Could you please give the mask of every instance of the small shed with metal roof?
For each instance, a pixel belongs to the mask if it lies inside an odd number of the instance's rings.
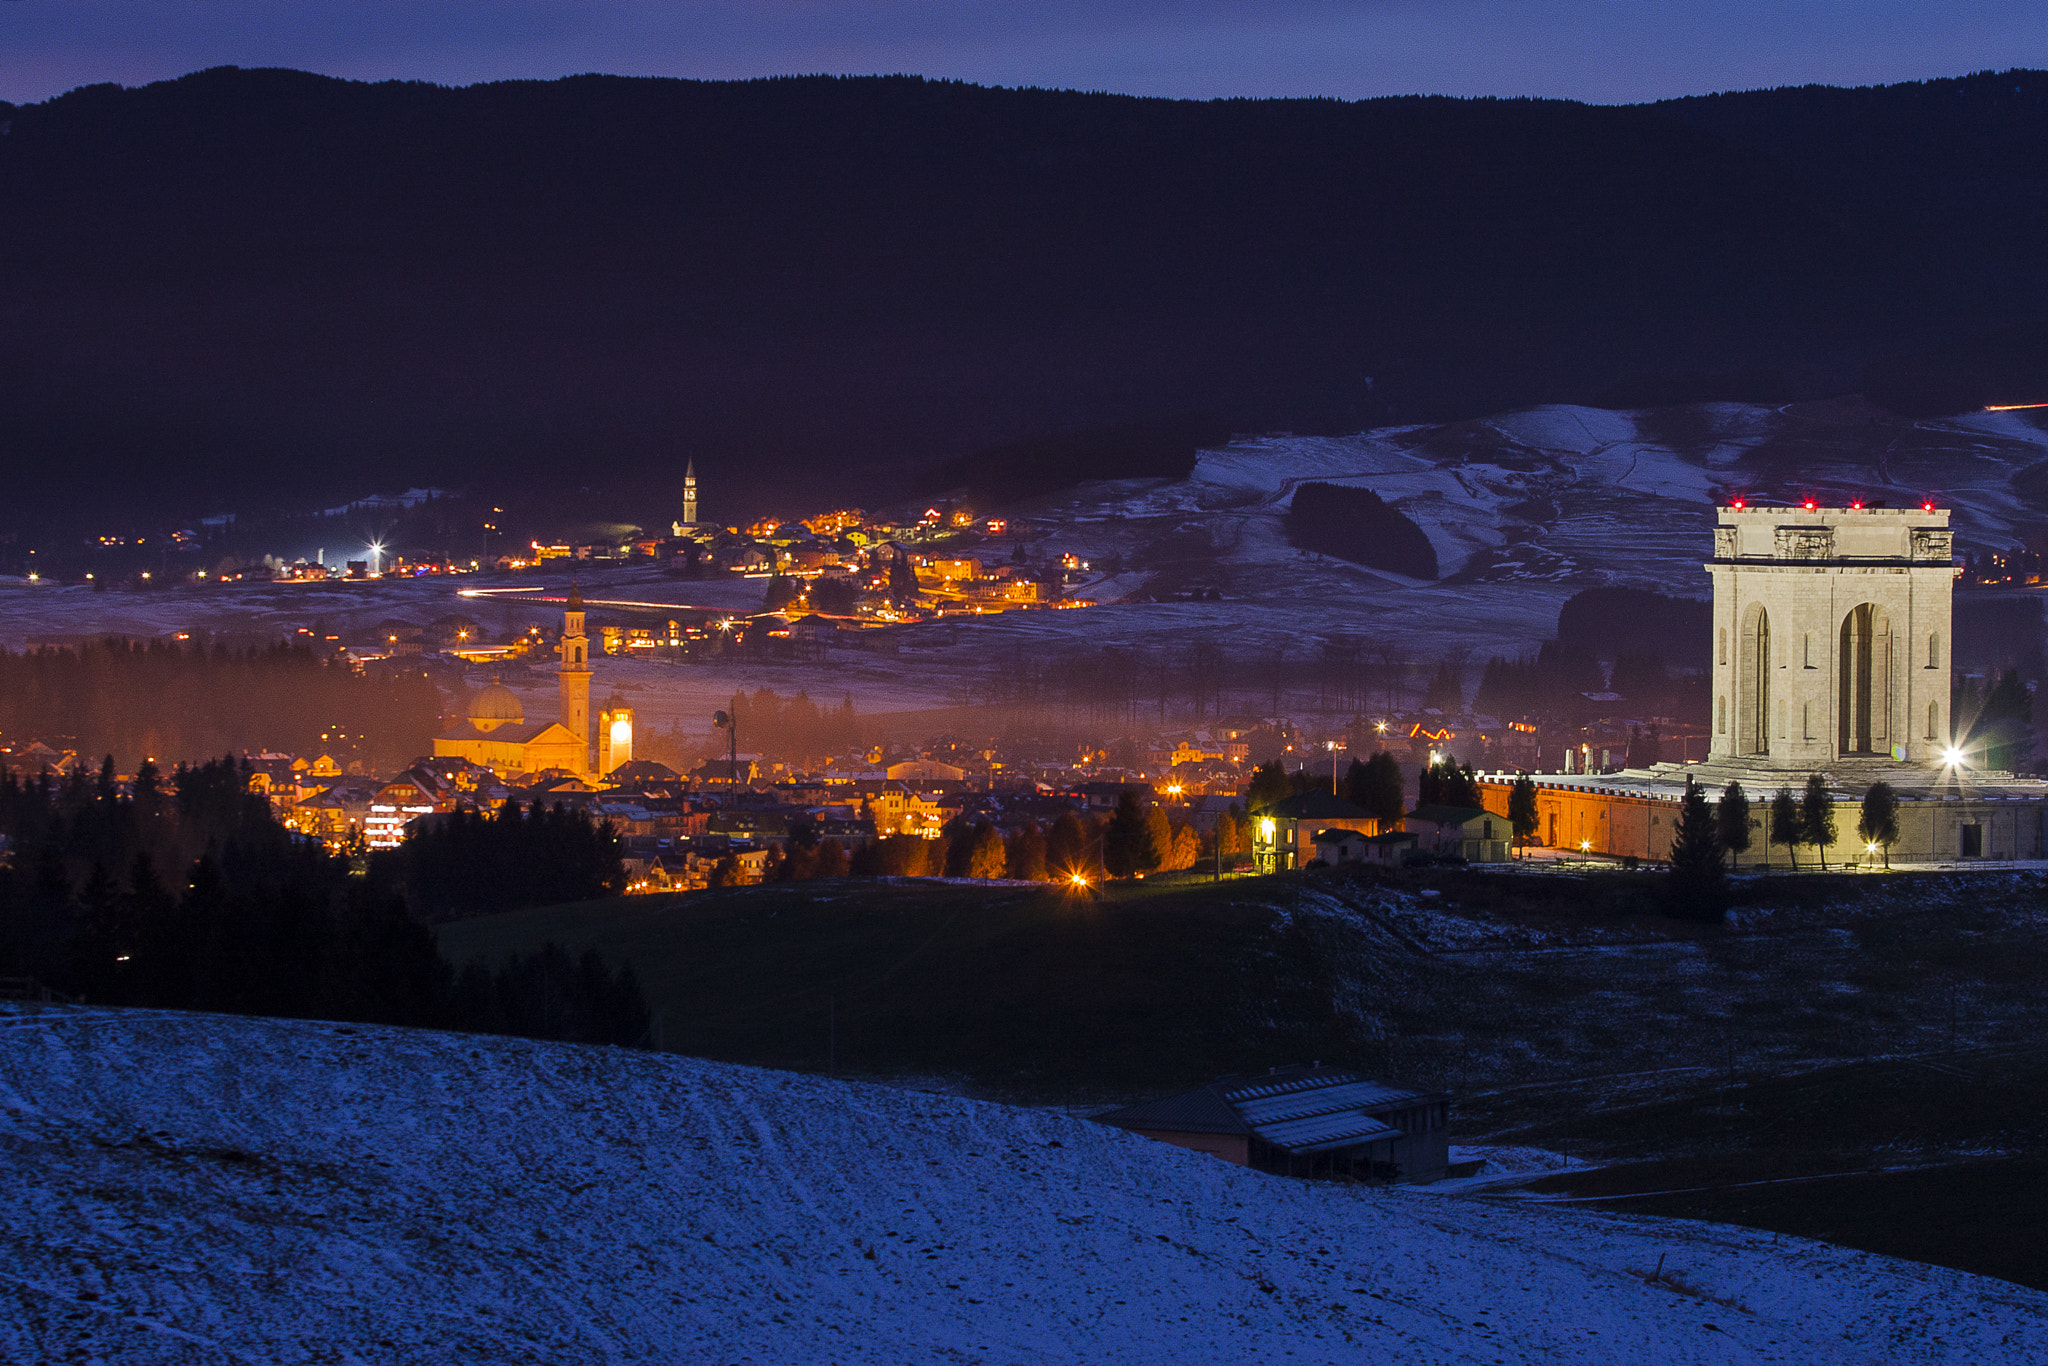
[[[1096,1121],[1275,1174],[1303,1176],[1340,1176],[1424,1183],[1443,1178],[1448,1161],[1448,1095],[1384,1084],[1352,1069],[1314,1065],[1279,1069],[1262,1076],[1230,1076],[1181,1094],[1097,1115]]]

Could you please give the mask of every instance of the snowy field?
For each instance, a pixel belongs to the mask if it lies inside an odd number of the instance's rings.
[[[2048,434],[2039,415],[2010,413],[1907,422],[1850,399],[1773,408],[1719,403],[1627,413],[1556,405],[1439,426],[1386,428],[1342,438],[1252,436],[1201,454],[1188,479],[1089,484],[1011,513],[1047,533],[1032,546],[1041,558],[1071,551],[1095,563],[1121,556],[1125,571],[1080,590],[1104,604],[1091,611],[1018,613],[926,625],[899,633],[899,654],[836,647],[824,663],[598,663],[597,695],[619,686],[651,723],[696,725],[740,686],[835,701],[849,692],[864,714],[972,704],[995,696],[1018,670],[1113,646],[1171,656],[1204,639],[1240,660],[1308,659],[1332,636],[1359,641],[1419,687],[1443,655],[1466,655],[1472,678],[1488,656],[1525,654],[1554,632],[1558,606],[1586,586],[1628,583],[1703,598],[1714,501],[1741,493],[1755,499],[1888,500],[1896,507],[1931,497],[1952,510],[1960,548],[2005,549],[2048,523]],[[321,620],[333,627],[465,612],[496,631],[556,620],[567,575],[510,579],[194,587],[144,594],[16,584],[0,588],[0,644],[18,649],[30,635],[115,631],[154,634],[183,629],[280,633]],[[1281,520],[1297,486],[1312,479],[1369,487],[1397,504],[1433,541],[1444,578],[1428,584],[1298,552],[1286,543]],[[645,568],[586,575],[583,587],[601,621],[605,600],[746,612],[760,607],[764,580],[674,580]],[[460,598],[461,588],[510,584],[541,591]],[[1223,600],[1173,600],[1193,588],[1220,591]]]
[[[0,1281],[0,1360],[128,1363],[477,1362],[907,1363],[1202,1362],[2020,1363],[2048,1359],[2048,1296],[1977,1277],[1749,1231],[1398,1190],[1377,1192],[1275,1179],[1047,1112],[660,1056],[424,1032],[143,1012],[9,1008],[0,1017]],[[1659,1261],[1695,1294],[1647,1283]]]

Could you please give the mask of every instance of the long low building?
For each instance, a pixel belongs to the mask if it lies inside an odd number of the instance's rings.
[[[1740,782],[1751,805],[1751,848],[1738,859],[1742,867],[1786,863],[1790,856],[1784,846],[1767,846],[1768,809],[1777,785],[1802,794],[1803,775],[1729,771],[1715,764],[1663,765],[1611,774],[1532,774],[1537,793],[1536,845],[1610,856],[1666,860],[1676,833],[1687,777],[1697,783],[1709,801],[1717,801],[1729,780]],[[1894,770],[1870,778],[1890,783],[1898,800],[1899,839],[1887,853],[1890,863],[2033,860],[2043,858],[2046,783],[1998,774],[1973,776],[1963,770],[1925,776]],[[1886,852],[1870,850],[1856,832],[1861,803],[1871,783],[1850,772],[1824,773],[1836,805],[1837,838],[1824,852],[1830,865],[1886,862]],[[1505,818],[1517,774],[1484,774],[1477,780],[1485,808]],[[1797,852],[1801,862],[1818,862],[1823,851],[1802,844]]]
[[[1712,584],[1709,759],[1699,764],[1662,764],[1613,774],[1539,774],[1535,842],[1555,848],[1657,860],[1669,858],[1688,780],[1717,801],[1730,782],[1739,782],[1751,803],[1751,845],[1743,864],[1788,861],[1795,852],[1769,843],[1768,805],[1781,787],[1799,795],[1815,773],[1826,783],[1836,805],[1836,837],[1823,849],[1800,844],[1803,859],[1833,863],[2037,860],[2042,856],[2048,783],[1972,767],[1982,760],[1969,729],[1951,716],[1954,559],[1948,511],[1930,502],[1895,508],[1859,500],[1839,508],[1738,498],[1719,508],[1707,571]],[[1886,850],[1871,849],[1857,834],[1861,803],[1880,780],[1896,794],[1899,838]],[[1479,783],[1485,810],[1506,817],[1515,775],[1496,773]]]
[[[1425,1183],[1442,1179],[1447,1170],[1449,1095],[1393,1087],[1346,1068],[1317,1066],[1280,1068],[1264,1076],[1231,1076],[1178,1095],[1097,1115],[1096,1121],[1274,1174],[1305,1176],[1340,1176]]]

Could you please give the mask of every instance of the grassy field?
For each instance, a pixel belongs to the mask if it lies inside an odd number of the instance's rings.
[[[1623,1212],[1716,1220],[1821,1239],[1884,1254],[1931,1261],[2048,1290],[2048,1121],[2040,1098],[2048,1092],[2048,1048],[2001,1047],[1808,1065],[1781,1072],[1687,1072],[1656,1078],[1588,1078],[1571,1087],[1569,1102],[1529,1091],[1476,1099],[1509,1125],[1496,1134],[1609,1165],[1544,1177],[1522,1188],[1530,1193],[1575,1199]]]
[[[443,951],[458,962],[556,942],[576,950],[588,945],[633,965],[657,1017],[662,1047],[701,1056],[807,1070],[951,1077],[976,1089],[1023,1098],[1087,1100],[1205,1080],[1220,1073],[1333,1054],[1349,1040],[1328,1016],[1332,990],[1313,935],[1281,917],[1242,880],[1214,886],[1119,890],[1102,899],[1079,899],[1049,890],[924,883],[805,883],[542,908],[441,926]]]
[[[543,908],[442,926],[442,946],[457,961],[557,942],[633,963],[671,1050],[777,1067],[936,1081],[997,1098],[1091,1106],[1162,1093],[1223,1074],[1320,1059],[1455,1093],[1454,1140],[1544,1148],[1604,1164],[1543,1179],[1532,1190],[1633,1211],[1721,1219],[1930,1260],[2048,1288],[2048,1189],[2031,1186],[2048,1161],[2048,920],[2039,879],[2014,874],[1746,879],[1728,926],[1698,926],[1659,915],[1654,874],[1433,871],[1392,878],[1317,873],[1123,889],[1088,901],[1045,890],[916,882],[799,884]]]

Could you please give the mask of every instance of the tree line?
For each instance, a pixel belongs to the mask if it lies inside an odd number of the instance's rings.
[[[1249,852],[1249,828],[1245,814],[1235,808],[1220,814],[1213,829],[1204,834],[1187,821],[1175,820],[1164,807],[1142,804],[1137,789],[1126,789],[1106,818],[1068,810],[1049,822],[1027,821],[1006,831],[985,817],[956,819],[935,840],[902,834],[883,837],[852,854],[848,871],[855,876],[913,876],[1070,882],[1077,878],[1087,883],[1207,866],[1218,858],[1228,868]]]
[[[249,767],[231,757],[177,769],[167,782],[146,763],[127,793],[116,782],[111,758],[98,771],[22,776],[0,769],[0,830],[8,857],[0,863],[0,976],[30,977],[59,993],[105,1004],[521,1033],[591,1042],[633,1043],[646,1033],[646,1012],[629,970],[578,962],[571,974],[523,959],[456,972],[398,888],[353,873],[351,863],[284,829],[249,786]]]
[[[1801,845],[1814,847],[1825,871],[1826,850],[1840,838],[1836,803],[1824,777],[1811,773],[1800,791],[1780,785],[1762,806],[1760,818],[1752,815],[1752,802],[1738,782],[1729,782],[1711,805],[1698,785],[1688,779],[1670,855],[1667,895],[1673,913],[1685,918],[1709,921],[1722,920],[1727,906],[1726,865],[1751,849],[1757,828],[1763,831],[1766,868],[1770,845],[1785,845],[1794,870]],[[1880,780],[1868,787],[1858,809],[1856,834],[1867,845],[1882,851],[1888,867],[1889,848],[1900,839],[1898,798],[1892,786]]]
[[[596,822],[582,811],[509,801],[491,815],[465,808],[427,819],[420,830],[397,847],[370,855],[370,884],[400,893],[417,918],[433,922],[530,906],[588,900],[620,894],[626,885],[622,842],[609,822]]]
[[[360,759],[372,769],[395,768],[423,751],[439,726],[441,697],[433,682],[417,670],[372,677],[356,672],[345,660],[321,657],[303,642],[243,648],[199,641],[134,641],[110,638],[75,648],[41,648],[15,653],[0,649],[0,735],[93,754],[113,753],[126,773],[148,760],[161,765],[229,752],[269,750]]]

